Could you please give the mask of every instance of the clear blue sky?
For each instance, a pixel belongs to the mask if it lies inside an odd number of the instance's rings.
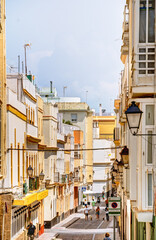
[[[120,52],[122,31],[123,11],[126,0],[43,0],[6,0],[6,27],[7,49],[7,64],[17,66],[17,57],[19,54],[24,61],[24,50],[23,45],[26,43],[32,43],[31,49],[27,50],[28,56],[28,68],[35,76],[38,87],[49,86],[49,82],[53,80],[53,84],[57,89],[59,96],[63,96],[63,86],[67,86],[66,96],[74,96],[81,97],[82,101],[85,101],[86,91],[88,91],[88,103],[90,107],[98,109],[99,102],[108,111],[113,110],[113,100],[118,96],[118,84],[120,76],[120,72],[123,66],[120,60]]]

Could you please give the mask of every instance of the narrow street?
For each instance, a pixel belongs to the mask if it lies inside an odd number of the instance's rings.
[[[90,208],[88,221],[85,221],[84,213],[84,209],[83,208],[78,211],[80,212],[71,215],[67,218],[58,224],[53,227],[49,230],[45,230],[45,233],[38,239],[41,240],[50,240],[54,239],[71,240],[103,240],[106,232],[110,233],[110,236],[112,240],[113,238],[113,221],[111,217],[107,223],[105,216],[105,208],[104,203],[100,203],[100,217],[97,221],[95,211]],[[119,234],[117,228],[116,229],[116,240],[120,240]]]

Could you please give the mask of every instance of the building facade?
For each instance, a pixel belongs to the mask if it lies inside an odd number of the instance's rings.
[[[77,126],[83,131],[83,135],[84,149],[92,149],[93,147],[93,132],[92,134],[93,128],[92,129],[93,119],[93,114],[89,107],[86,103],[78,102],[67,102],[61,103],[62,102],[58,103],[59,112],[63,114],[63,118],[65,122],[69,122],[75,126]],[[83,185],[88,186],[86,187],[90,188],[92,187],[93,177],[93,152],[91,151],[84,151],[83,154],[83,159],[84,171],[83,169],[84,180]]]
[[[110,173],[112,165],[112,161],[111,160],[115,158],[115,153],[113,149],[110,149],[114,147],[113,138],[113,133],[116,119],[115,116],[108,115],[110,116],[105,115],[107,116],[93,116],[93,148],[107,148],[107,150],[102,150],[94,151],[93,154],[93,192],[94,192],[96,196],[100,196],[103,192],[105,193],[105,197],[107,197],[111,196],[111,177]]]
[[[120,98],[120,102],[119,109],[115,109],[118,115],[120,126],[120,143],[122,146],[126,145],[129,150],[129,167],[124,167],[123,172],[118,185],[118,192],[122,199],[122,213],[120,221],[122,235],[122,239],[138,239],[136,240],[152,239],[156,239],[155,210],[155,149],[154,145],[155,141],[155,137],[151,135],[155,133],[156,117],[155,112],[155,95],[156,91],[155,86],[156,77],[155,76],[155,1],[151,0],[139,0],[137,1],[127,0],[124,11],[123,34],[122,33],[123,44],[121,48],[121,59],[124,65],[124,69],[121,75],[121,84],[119,96]],[[138,133],[142,136],[133,136],[130,131],[126,119],[125,112],[133,100],[143,112],[139,130]]]
[[[45,226],[47,228],[51,228],[54,223],[56,223],[57,213],[56,209],[57,189],[55,182],[56,161],[57,157],[57,149],[58,151],[57,142],[57,116],[58,110],[57,106],[52,104],[53,103],[45,103],[44,101],[43,112],[43,133],[45,141],[44,142],[46,146],[44,150],[45,150],[44,157],[44,169],[46,185],[46,189],[48,189],[48,196],[45,200],[44,216]]]
[[[4,204],[3,213],[2,217],[4,221],[1,221],[7,228],[2,225],[2,233],[3,239],[24,239],[27,234],[26,228],[31,220],[36,227],[36,233],[41,235],[40,229],[42,226],[44,232],[43,217],[44,219],[43,210],[44,206],[43,205],[44,199],[48,193],[45,188],[41,188],[39,177],[40,174],[38,160],[38,143],[41,141],[38,137],[37,101],[35,87],[31,81],[26,76],[13,74],[15,75],[7,75],[7,150],[7,167],[6,176],[4,180],[0,182],[0,186],[2,193],[0,197],[2,205]],[[30,176],[27,168],[31,166],[32,173]]]

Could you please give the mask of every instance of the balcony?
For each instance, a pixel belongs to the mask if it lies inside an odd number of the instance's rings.
[[[129,44],[129,18],[128,20],[129,16],[128,7],[127,4],[124,9],[124,16],[123,27],[123,31],[122,35],[123,45],[121,47],[121,60],[123,63],[124,65],[126,58],[127,54],[128,56]]]
[[[129,49],[127,45],[122,45],[121,48],[121,60],[123,63],[124,65],[125,63],[126,57],[128,54]]]

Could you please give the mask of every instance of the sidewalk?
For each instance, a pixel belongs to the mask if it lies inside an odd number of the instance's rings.
[[[104,212],[105,207],[103,206],[101,207],[100,208],[100,219],[96,220],[95,210],[90,209],[89,216],[89,220],[85,222],[84,209],[84,208],[80,209],[79,212],[71,215],[62,221],[58,224],[54,226],[50,229],[45,229],[45,233],[38,238],[39,240],[43,240],[60,239],[68,240],[72,239],[79,240],[77,239],[85,240],[83,239],[94,240],[103,240],[104,236],[106,232],[109,232],[112,239],[113,239],[113,221],[111,217],[109,222],[108,222],[102,218],[105,218],[105,210]],[[116,229],[116,240],[120,240],[119,233],[118,235],[117,227]]]

